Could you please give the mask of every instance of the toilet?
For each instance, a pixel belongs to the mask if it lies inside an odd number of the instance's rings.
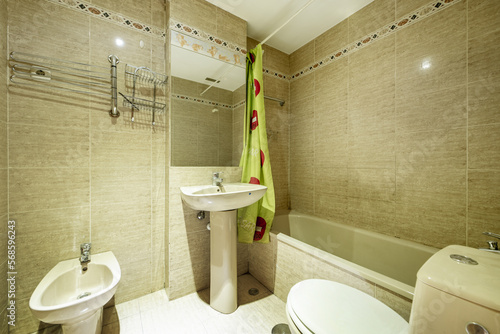
[[[500,333],[500,255],[462,246],[453,245],[438,251],[422,266],[417,274],[417,280],[409,324],[398,314],[386,305],[368,294],[346,285],[331,281],[319,279],[309,279],[298,283],[292,287],[287,298],[286,311],[291,334],[357,334],[361,333],[386,334],[444,334],[448,333],[481,334],[489,334]]]

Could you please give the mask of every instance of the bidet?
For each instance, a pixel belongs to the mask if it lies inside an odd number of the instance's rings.
[[[59,262],[55,267],[51,269],[38,285],[30,299],[29,305],[32,312],[40,321],[52,324],[61,324],[63,334],[100,334],[102,327],[102,308],[114,295],[121,277],[119,262],[111,251],[93,255],[92,261],[86,264],[87,270],[83,270],[79,259],[68,260]]]

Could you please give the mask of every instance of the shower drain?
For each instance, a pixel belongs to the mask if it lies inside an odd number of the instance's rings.
[[[249,295],[254,296],[255,296],[259,294],[259,290],[256,288],[252,288],[248,290]]]
[[[77,299],[81,299],[90,295],[91,295],[91,292],[85,292],[83,293],[78,296],[77,295]]]

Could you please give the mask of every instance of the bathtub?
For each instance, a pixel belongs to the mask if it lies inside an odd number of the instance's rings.
[[[416,274],[419,269],[430,256],[436,252],[436,248],[431,247],[334,222],[294,211],[287,214],[280,214],[275,217],[272,230],[272,239],[277,240],[278,246],[282,244],[295,252],[290,254],[280,254],[284,257],[283,261],[295,261],[295,265],[291,262],[290,267],[299,267],[298,262],[307,264],[317,260],[322,262],[317,268],[295,279],[312,278],[317,270],[329,265],[351,274],[352,278],[344,279],[349,283],[356,286],[355,280],[378,287],[407,299],[410,303],[413,298]],[[364,288],[370,291],[370,287]]]

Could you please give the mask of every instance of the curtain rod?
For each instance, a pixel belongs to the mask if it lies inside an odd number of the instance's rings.
[[[304,6],[293,15],[283,24],[273,32],[266,38],[259,44],[264,44],[280,30],[286,25],[294,18],[300,13],[315,0],[309,0]]]

